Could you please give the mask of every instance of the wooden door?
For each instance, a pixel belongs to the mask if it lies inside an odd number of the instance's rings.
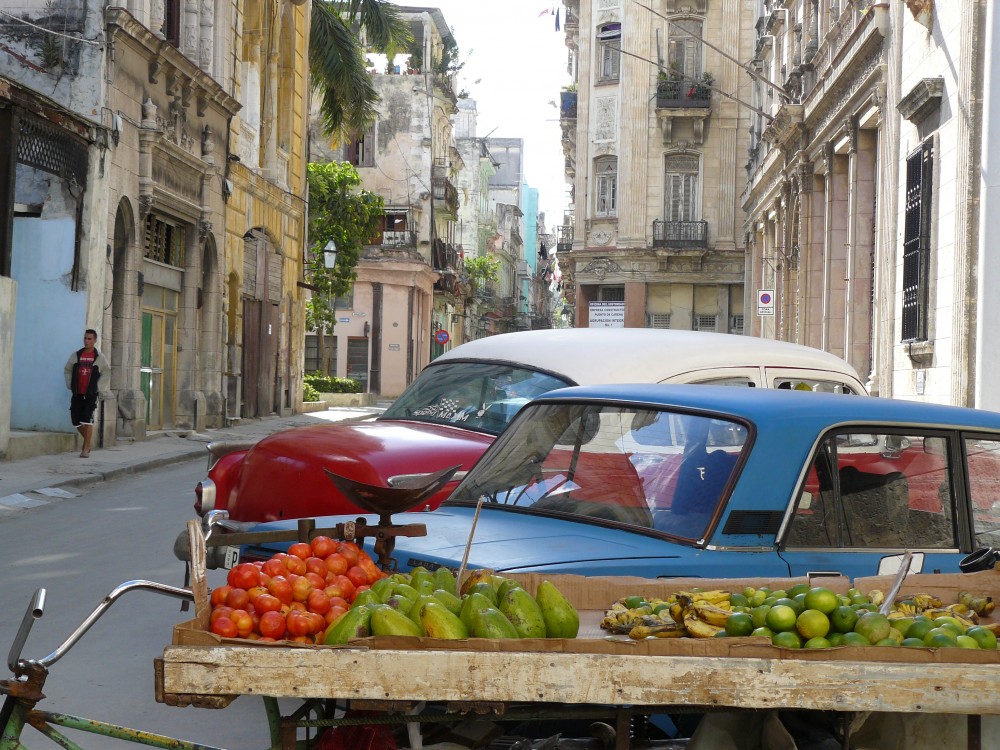
[[[260,377],[261,354],[260,347],[260,320],[262,303],[258,300],[245,298],[243,304],[242,394],[242,401],[241,416],[245,418],[257,417],[259,413],[258,408],[258,385]]]

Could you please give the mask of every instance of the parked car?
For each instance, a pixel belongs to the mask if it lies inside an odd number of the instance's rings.
[[[372,485],[388,486],[448,467],[459,465],[458,475],[426,502],[436,508],[526,402],[545,392],[565,386],[621,382],[715,383],[763,388],[794,388],[864,395],[865,388],[850,365],[830,353],[784,342],[724,334],[652,329],[572,329],[528,331],[494,336],[460,345],[432,362],[378,420],[358,423],[320,424],[283,431],[254,443],[212,443],[208,476],[196,488],[195,511],[227,510],[233,521],[254,522],[358,511],[327,479],[324,469]]]
[[[471,535],[467,566],[494,568],[498,571],[682,577],[796,576],[826,572],[855,576],[894,572],[906,550],[913,553],[912,572],[958,572],[960,560],[981,547],[1000,547],[1000,413],[895,400],[704,386],[699,388],[642,384],[567,388],[543,394],[526,406],[437,511],[393,514],[394,525],[424,524],[427,536],[397,538],[393,556],[402,571],[417,566],[459,568]],[[244,546],[243,559],[264,559],[287,545]],[[333,528],[353,516],[316,518],[317,528]],[[288,522],[261,524],[251,531],[293,528]],[[376,524],[379,517],[366,514],[365,523]]]

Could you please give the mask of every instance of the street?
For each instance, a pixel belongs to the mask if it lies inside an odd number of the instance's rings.
[[[0,515],[0,547],[3,551],[2,594],[4,605],[0,612],[0,651],[4,656],[4,678],[8,677],[6,657],[33,592],[40,586],[47,590],[44,616],[36,622],[21,657],[41,658],[52,652],[118,583],[134,579],[146,579],[174,585],[183,584],[183,565],[172,556],[173,540],[193,513],[193,487],[204,474],[205,461],[197,460],[80,490],[81,496],[15,515]],[[179,600],[141,591],[124,595],[82,638],[77,645],[51,667],[40,709],[86,717],[218,746],[248,748],[267,746],[267,723],[261,700],[243,696],[224,710],[168,707],[154,701],[153,661],[170,641],[172,626],[191,617],[191,611],[181,612]],[[70,737],[86,748],[134,746],[91,735],[68,731]],[[57,747],[30,727],[21,738],[29,748]],[[209,571],[209,587],[219,585],[225,571]]]

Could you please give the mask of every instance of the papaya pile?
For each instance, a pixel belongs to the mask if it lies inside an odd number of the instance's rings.
[[[575,638],[579,629],[579,613],[551,582],[542,580],[533,596],[516,582],[487,570],[474,571],[458,589],[453,573],[442,567],[432,572],[421,566],[408,573],[396,573],[376,582],[368,589],[359,593],[350,608],[327,628],[323,642],[328,645],[345,644],[351,639],[373,635],[426,637],[447,639],[482,638]]]
[[[996,650],[1000,623],[985,621],[994,611],[993,598],[961,592],[956,602],[948,604],[928,593],[909,594],[897,598],[885,614],[879,611],[885,600],[883,591],[874,590],[864,593],[854,587],[841,595],[827,588],[798,584],[787,589],[747,588],[739,592],[713,591],[678,592],[663,599],[647,599],[641,596],[621,597],[607,610],[600,627],[615,633],[627,633],[631,639],[687,637],[766,637],[774,645],[785,648],[827,648],[841,646],[899,646],[921,648],[962,648]]]

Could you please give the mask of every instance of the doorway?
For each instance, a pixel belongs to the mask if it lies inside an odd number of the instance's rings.
[[[174,417],[175,366],[176,360],[176,307],[178,295],[175,291],[146,284],[143,295],[142,328],[140,374],[140,387],[146,399],[147,408],[146,419],[147,429],[156,430],[173,425]],[[154,305],[161,305],[157,310]]]

